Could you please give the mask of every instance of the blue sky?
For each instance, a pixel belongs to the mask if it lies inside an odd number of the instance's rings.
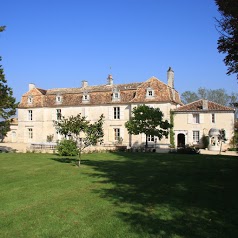
[[[99,0],[2,0],[1,5],[0,25],[7,25],[6,31],[0,34],[0,54],[3,58],[2,63],[9,86],[13,87],[14,95],[18,101],[23,93],[27,92],[29,83],[35,83],[37,87],[47,89],[65,87],[81,87],[81,80],[87,80],[90,85],[105,84],[108,73],[113,75],[114,83],[142,82],[153,76],[164,82],[168,82],[166,74],[169,67],[172,67],[175,73],[175,88],[181,93],[185,91],[196,91],[200,87],[211,89],[224,88],[228,93],[237,91],[238,84],[235,75],[226,76],[226,68],[223,62],[224,55],[217,53],[217,40],[219,35],[215,27],[215,17],[220,17],[213,0]]]

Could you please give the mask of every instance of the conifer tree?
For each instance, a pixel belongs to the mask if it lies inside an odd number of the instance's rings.
[[[3,69],[1,63],[0,65],[0,130],[1,138],[3,139],[6,135],[7,133],[10,129],[10,121],[12,116],[15,115],[17,105],[16,100],[13,96],[13,93],[12,88],[11,88],[7,85],[7,81],[5,78],[4,70]],[[2,32],[5,30],[5,26],[0,26],[0,32]],[[0,62],[2,59],[0,55],[0,57]]]

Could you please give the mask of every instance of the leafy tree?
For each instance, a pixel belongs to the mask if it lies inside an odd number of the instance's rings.
[[[199,98],[196,92],[186,91],[182,93],[181,96],[181,101],[185,104],[193,102],[199,100]]]
[[[230,142],[230,146],[231,144],[232,148],[236,148],[238,151],[238,121],[236,121],[234,125],[234,134],[231,139]]]
[[[10,121],[9,121],[12,116],[15,115],[16,111],[17,104],[15,99],[13,96],[13,92],[11,88],[7,86],[7,81],[5,78],[4,70],[3,69],[1,64],[0,67],[0,120],[1,134],[2,138],[4,138],[9,130],[10,130]],[[5,26],[0,26],[0,32],[4,31],[5,30]],[[0,61],[2,60],[0,56]]]
[[[157,136],[160,141],[164,135],[167,139],[168,138],[169,130],[173,126],[167,121],[169,120],[163,120],[163,114],[160,110],[159,108],[152,108],[148,106],[144,105],[139,105],[141,106],[136,107],[132,110],[133,115],[130,119],[130,120],[125,123],[125,127],[127,128],[129,134],[132,134],[137,135],[143,133],[146,135],[146,149],[148,146],[148,139],[147,141],[148,136]]]
[[[4,121],[0,121],[0,132],[1,137],[0,139],[2,143],[3,141],[3,140],[6,136],[8,132],[9,130],[10,132],[10,124],[11,120],[2,120]]]
[[[238,80],[238,1],[236,0],[215,0],[215,2],[218,8],[218,10],[221,14],[221,19],[217,20],[220,34],[220,36],[218,40],[218,49],[219,53],[225,53],[226,55],[224,59],[224,63],[228,68],[227,73],[228,75],[232,74],[236,74]]]
[[[71,116],[68,118],[63,117],[59,120],[58,121],[54,121],[54,126],[55,126],[58,133],[65,136],[65,139],[67,136],[77,144],[78,148],[78,161],[79,159],[78,165],[80,166],[81,155],[84,149],[89,146],[94,145],[98,143],[102,143],[104,134],[103,129],[104,116],[102,114],[99,119],[99,120],[93,123],[90,123],[85,117],[80,114],[76,115],[78,116]]]
[[[181,99],[184,104],[190,103],[197,100],[202,99],[207,99],[207,100],[215,102],[225,106],[233,106],[233,103],[237,101],[238,101],[238,93],[231,93],[230,95],[224,90],[226,89],[217,89],[213,90],[204,88],[199,88],[197,92],[185,91],[185,92],[181,94]]]

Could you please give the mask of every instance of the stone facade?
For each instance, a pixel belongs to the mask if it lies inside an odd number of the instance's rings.
[[[168,78],[169,85],[164,83],[155,77],[150,78],[144,82],[140,83],[114,84],[112,76],[108,75],[107,84],[103,85],[91,86],[85,81],[82,82],[82,87],[78,88],[60,88],[47,90],[38,88],[33,84],[29,84],[29,91],[23,95],[18,108],[18,142],[23,143],[45,143],[48,136],[53,136],[53,143],[61,139],[61,135],[57,134],[52,122],[58,119],[62,116],[66,117],[80,113],[92,122],[97,121],[102,113],[105,117],[104,128],[104,144],[107,146],[113,145],[117,142],[118,138],[122,138],[123,145],[133,147],[140,146],[145,143],[145,135],[130,136],[125,127],[125,122],[129,120],[133,108],[140,104],[144,104],[156,108],[160,108],[164,115],[164,119],[170,120],[170,110],[176,109],[178,105],[182,105],[179,94],[173,87],[173,74],[172,69],[169,69]],[[168,147],[170,143],[169,139],[163,139],[157,143],[157,147]],[[149,144],[154,145],[156,138],[151,138]]]
[[[216,103],[205,100],[199,100],[194,102],[180,107],[174,110],[174,122],[175,144],[176,146],[193,145],[200,147],[203,147],[202,143],[202,139],[203,135],[208,137],[209,131],[213,128],[219,130],[224,129],[226,133],[226,137],[227,141],[225,143],[224,148],[228,147],[230,139],[232,138],[234,130],[234,114],[235,112],[233,108],[228,107],[220,105]]]
[[[174,123],[175,143],[176,147],[187,145],[201,145],[201,139],[203,135],[207,135],[211,128],[225,129],[228,142],[233,135],[234,121],[234,109],[204,100],[200,100],[183,106],[179,94],[174,88],[174,72],[170,67],[167,73],[167,84],[154,77],[150,78],[144,82],[138,83],[114,84],[112,76],[108,76],[106,85],[90,86],[87,81],[83,81],[81,87],[77,88],[69,88],[43,89],[38,88],[33,84],[29,84],[29,90],[23,95],[18,108],[18,126],[14,124],[5,141],[22,143],[30,145],[32,143],[47,143],[47,138],[52,137],[52,142],[56,142],[62,138],[56,131],[53,122],[62,116],[67,117],[80,113],[92,122],[97,121],[102,113],[105,117],[104,126],[104,146],[113,146],[117,143],[118,138],[122,139],[122,144],[129,147],[139,147],[145,145],[146,136],[142,134],[138,135],[129,135],[125,126],[125,122],[129,120],[133,108],[141,104],[156,108],[160,108],[164,115],[164,119],[170,120],[170,114],[173,110]],[[148,142],[149,146],[159,149],[168,149],[171,143],[170,139],[163,138],[160,142],[157,138],[150,137]],[[14,139],[10,133],[15,134]]]

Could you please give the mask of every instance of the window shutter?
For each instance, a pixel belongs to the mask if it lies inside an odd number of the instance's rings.
[[[146,143],[146,134],[142,133],[141,136],[141,141],[142,143]]]
[[[82,108],[82,116],[85,116],[85,108]]]
[[[120,128],[120,136],[124,141],[124,128]]]
[[[56,109],[52,109],[52,120],[56,121],[55,120],[57,119],[56,115],[57,113]]]
[[[199,119],[201,124],[204,123],[204,114],[199,114],[200,119],[199,117]]]
[[[109,120],[112,120],[113,111],[113,107],[108,107],[108,112]]]
[[[124,118],[124,108],[120,107],[120,119],[123,120]]]
[[[88,120],[89,114],[89,109],[90,108],[86,107],[84,109],[84,115]]]
[[[188,122],[187,120],[188,124],[192,124],[193,120],[193,118],[192,114],[188,114],[187,116]]]
[[[113,128],[109,128],[108,131],[108,140],[109,142],[113,142],[114,140],[114,129]]]

